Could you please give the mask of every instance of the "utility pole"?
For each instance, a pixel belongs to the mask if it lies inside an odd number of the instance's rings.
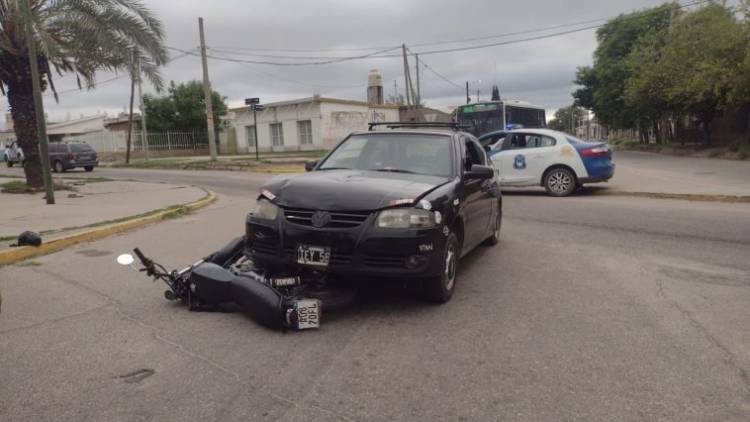
[[[470,82],[466,81],[466,102],[468,105],[471,101],[469,94],[469,83]]]
[[[26,39],[28,51],[34,103],[36,117],[37,131],[41,164],[46,195],[46,203],[50,205],[55,204],[53,185],[50,169],[48,142],[41,90],[35,42],[32,24],[32,18],[29,0],[22,0],[18,2],[22,5],[26,30]]]
[[[138,91],[140,108],[141,116],[141,125],[142,147],[144,148],[146,161],[149,159],[149,151],[148,134],[146,120],[146,111],[143,99],[142,90],[141,63],[139,58],[138,63]]]
[[[131,150],[132,143],[133,125],[133,105],[134,101],[135,79],[136,78],[135,73],[136,67],[134,63],[131,63],[131,81],[129,102],[129,106],[128,131],[126,143],[126,164],[130,164]],[[132,54],[132,59],[135,60],[135,53]]]
[[[417,107],[421,107],[421,97],[420,76],[420,72],[419,67],[420,65],[419,58],[418,54],[415,55],[416,65],[416,83],[417,87],[416,96],[416,101]]]
[[[410,81],[408,64],[405,44],[402,44],[402,50],[404,70],[404,74],[406,90],[406,94],[407,106],[411,106],[412,102],[409,88],[410,84]]]
[[[216,143],[214,127],[212,101],[212,91],[209,78],[206,53],[204,29],[203,22],[203,18],[199,17],[199,22],[200,44],[202,62],[203,76],[203,82],[207,123],[209,150],[211,161],[216,161],[217,159]]]

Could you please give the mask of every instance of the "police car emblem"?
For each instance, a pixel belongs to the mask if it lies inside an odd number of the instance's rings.
[[[525,169],[526,165],[525,156],[519,154],[514,157],[514,163],[513,165],[514,169]]]

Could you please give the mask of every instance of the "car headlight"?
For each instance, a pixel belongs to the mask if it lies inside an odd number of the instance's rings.
[[[412,208],[398,208],[381,211],[377,219],[377,226],[380,228],[417,228],[421,229],[434,227],[436,223],[435,214],[427,210]]]
[[[275,220],[278,214],[279,207],[263,197],[257,200],[255,207],[251,212],[251,215],[255,218],[266,220]]]

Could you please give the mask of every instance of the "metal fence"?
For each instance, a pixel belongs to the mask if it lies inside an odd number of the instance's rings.
[[[179,132],[168,131],[162,132],[154,132],[148,131],[148,149],[155,151],[168,151],[173,150],[178,151],[203,149],[208,147],[208,137],[206,131]],[[90,145],[98,152],[121,152],[126,150],[127,138],[127,132],[123,131],[105,131],[89,133],[83,135],[65,136],[62,141],[71,142],[84,142]],[[145,151],[144,137],[142,131],[133,131],[131,142],[131,151]]]

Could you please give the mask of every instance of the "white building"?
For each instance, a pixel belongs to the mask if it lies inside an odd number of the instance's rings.
[[[329,149],[352,132],[366,130],[368,122],[399,121],[399,109],[397,105],[371,104],[364,102],[316,96],[295,100],[264,104],[264,110],[257,112],[257,131],[259,151],[290,151],[324,149]],[[255,145],[253,111],[248,107],[233,108],[224,120],[229,129],[234,127],[236,135],[236,153],[255,152]]]

